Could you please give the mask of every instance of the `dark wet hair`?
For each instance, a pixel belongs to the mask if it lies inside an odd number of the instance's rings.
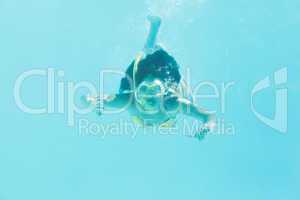
[[[159,49],[152,54],[148,55],[145,59],[141,60],[138,65],[138,69],[135,76],[136,80],[136,87],[144,80],[148,77],[152,77],[157,78],[164,82],[179,84],[181,77],[179,70],[179,66],[174,58],[168,54],[165,50]],[[127,90],[132,90],[133,69],[135,61],[133,61],[130,65],[126,71],[127,78],[126,76],[121,81],[120,92]]]

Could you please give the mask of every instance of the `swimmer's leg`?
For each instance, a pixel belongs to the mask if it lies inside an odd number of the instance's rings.
[[[161,18],[157,16],[148,16],[148,19],[150,23],[150,29],[145,46],[144,45],[144,50],[146,53],[149,52],[153,51],[153,49],[155,49],[156,44],[156,40],[159,30],[161,23]]]
[[[195,137],[199,139],[203,139],[204,135],[210,132],[215,128],[216,124],[216,117],[214,113],[206,111],[206,110],[200,108],[189,100],[180,98],[178,100],[182,113],[186,115],[197,119],[198,120],[203,122],[203,125],[199,132],[194,135]]]
[[[98,114],[101,115],[103,110],[106,108],[122,109],[123,110],[127,109],[130,104],[131,106],[131,104],[133,100],[133,93],[119,93],[121,94],[109,95],[105,95],[101,98],[100,96],[87,96],[85,99],[85,100],[88,104],[92,104],[95,107]]]

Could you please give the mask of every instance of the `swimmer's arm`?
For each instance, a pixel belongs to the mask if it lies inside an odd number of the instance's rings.
[[[118,109],[126,109],[131,103],[133,95],[132,93],[119,93],[121,94],[107,95],[102,96],[104,97],[96,96],[90,96],[86,97],[86,101],[92,104],[96,107],[98,113],[101,114],[102,110],[107,108]]]
[[[190,101],[190,100],[182,98],[178,98],[178,102],[181,107],[181,112],[186,115],[197,119],[198,120],[202,121],[204,124],[203,128],[202,129],[203,132],[209,132],[213,130],[215,128],[216,124],[216,118],[215,113],[211,112],[210,112],[199,107]]]

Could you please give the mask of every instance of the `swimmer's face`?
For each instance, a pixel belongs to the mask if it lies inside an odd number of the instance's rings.
[[[154,80],[146,80],[141,83],[137,89],[136,98],[137,101],[142,108],[146,111],[157,111],[160,109],[162,97],[163,97],[164,91],[163,85],[160,80],[156,79]]]

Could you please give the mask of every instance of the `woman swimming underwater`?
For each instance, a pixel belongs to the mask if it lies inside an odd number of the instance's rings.
[[[150,31],[143,51],[139,53],[135,60],[131,63],[126,72],[126,76],[121,81],[119,92],[117,94],[104,97],[104,98],[88,96],[86,100],[96,106],[98,110],[106,108],[122,108],[126,107],[130,113],[134,116],[134,121],[147,126],[169,126],[175,119],[178,114],[183,114],[200,120],[204,124],[200,130],[194,136],[200,139],[206,133],[210,132],[215,127],[215,115],[198,107],[188,98],[184,97],[180,91],[180,86],[181,76],[179,72],[179,66],[173,57],[171,56],[163,49],[156,44],[156,39],[161,23],[161,18],[154,16],[149,16],[148,19],[150,23]]]

